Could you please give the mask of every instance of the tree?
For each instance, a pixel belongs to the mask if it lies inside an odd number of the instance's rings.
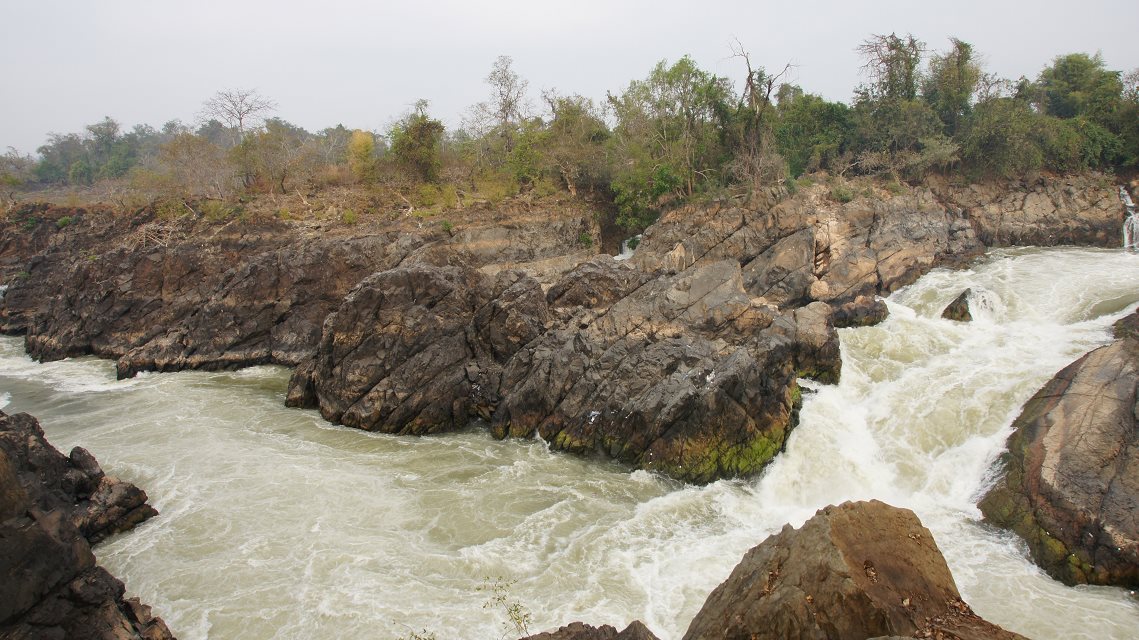
[[[428,101],[422,99],[416,102],[414,109],[399,121],[393,124],[389,132],[391,151],[397,165],[410,172],[419,179],[429,182],[438,181],[441,165],[441,144],[446,130],[442,122],[429,116],[427,110],[429,105]]]
[[[682,197],[690,196],[703,187],[718,182],[728,151],[724,143],[724,134],[732,114],[732,89],[727,79],[715,76],[699,68],[691,58],[685,56],[670,66],[662,59],[644,81],[633,81],[621,96],[608,95],[609,104],[618,119],[611,145],[623,162],[615,166],[612,185],[619,210],[618,221],[631,228],[643,227],[653,220],[659,199],[669,193]]]
[[[158,163],[163,172],[184,197],[195,198],[203,197],[224,198],[230,193],[233,187],[235,172],[227,157],[224,149],[202,136],[182,131],[160,147]]]
[[[15,191],[33,179],[33,171],[35,163],[31,156],[20,154],[14,147],[9,147],[6,153],[0,156],[0,187],[3,187],[6,196],[9,201],[16,202]]]
[[[561,179],[570,193],[576,197],[578,186],[585,182],[596,184],[604,181],[605,165],[605,144],[611,135],[599,110],[590,99],[578,95],[560,96],[555,91],[547,91],[542,94],[552,115],[541,144],[547,168]]]
[[[873,35],[855,49],[866,60],[861,71],[870,79],[870,84],[861,86],[859,91],[859,101],[872,100],[912,100],[917,97],[918,89],[919,71],[925,44],[908,34],[904,39],[892,33],[888,35]]]
[[[349,169],[353,177],[360,182],[372,181],[375,174],[375,139],[372,133],[361,130],[353,130],[347,145],[347,158]]]
[[[482,108],[495,123],[495,130],[502,139],[506,152],[512,151],[515,135],[526,115],[525,93],[529,82],[521,77],[512,69],[513,60],[510,56],[502,55],[495,60],[490,73],[486,76],[485,81],[491,88],[490,103],[482,103]]]
[[[951,38],[951,49],[943,54],[935,54],[930,58],[929,73],[923,84],[923,96],[940,118],[945,125],[945,133],[950,136],[954,136],[961,130],[964,120],[968,115],[971,108],[973,97],[978,88],[982,73],[970,44],[956,38]]]
[[[833,168],[850,144],[854,128],[849,107],[839,102],[829,102],[818,96],[791,90],[781,91],[784,97],[779,100],[778,107],[779,120],[775,130],[775,137],[780,155],[786,160],[791,176],[797,176],[806,171]]]
[[[271,193],[278,188],[282,194],[287,191],[288,181],[307,175],[313,164],[315,149],[306,144],[312,135],[305,130],[279,118],[269,118],[262,129],[249,133],[233,151],[234,155],[246,178],[246,186],[252,186],[258,183]]]
[[[276,103],[251,89],[228,89],[219,91],[211,98],[203,103],[201,118],[204,122],[213,119],[220,120],[236,131],[235,144],[245,137],[247,124],[251,125],[264,114],[274,111],[276,107]]]
[[[732,138],[728,144],[734,151],[735,157],[729,168],[736,177],[756,185],[782,177],[787,167],[784,159],[775,152],[773,119],[776,115],[772,95],[779,80],[793,68],[788,64],[777,74],[768,74],[763,66],[754,69],[749,55],[737,41],[732,50],[734,57],[742,58],[746,67],[746,74],[743,94],[736,112],[736,126],[727,132]]]
[[[1119,72],[1106,70],[1102,58],[1098,53],[1093,57],[1080,52],[1057,57],[1051,66],[1044,68],[1036,82],[1041,90],[1042,106],[1047,114],[1062,118],[1070,118],[1083,115],[1103,125],[1111,122],[1120,102],[1123,86]]]

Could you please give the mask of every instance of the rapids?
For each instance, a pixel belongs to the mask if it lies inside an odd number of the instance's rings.
[[[372,434],[326,424],[316,413],[283,408],[287,370],[271,366],[219,373],[146,374],[115,382],[113,363],[88,357],[40,365],[25,357],[19,338],[0,338],[0,403],[7,412],[26,411],[40,418],[49,439],[64,452],[78,443],[92,451],[107,471],[143,486],[162,515],[96,548],[100,561],[164,618],[179,638],[394,638],[425,630],[443,639],[503,637],[505,616],[481,587],[486,577],[515,580],[508,597],[533,612],[532,633],[575,620],[619,626],[639,617],[662,638],[679,638],[708,594],[751,547],[788,522],[798,525],[825,504],[870,497],[914,509],[935,535],[966,600],[988,620],[1034,638],[1131,638],[1139,626],[1139,601],[1120,588],[1064,587],[1034,568],[1017,538],[982,525],[975,503],[1022,403],[1053,374],[1081,354],[1108,341],[1110,324],[1139,304],[1139,255],[1117,249],[996,250],[969,270],[934,272],[888,299],[892,317],[877,327],[842,330],[843,382],[805,394],[801,423],[776,461],[757,479],[692,487],[602,461],[551,453],[540,440],[496,442],[479,429],[440,437],[408,438]],[[942,320],[939,312],[967,286],[973,289],[973,324]]]

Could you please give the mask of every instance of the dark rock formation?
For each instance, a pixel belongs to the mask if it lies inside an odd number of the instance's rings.
[[[912,512],[873,501],[825,507],[798,529],[788,526],[748,552],[726,581],[714,590],[685,633],[685,640],[868,638],[883,636],[902,636],[971,639],[1012,639],[1021,637],[978,618],[962,600],[948,568],[931,535]]]
[[[47,220],[53,213],[36,211],[29,219],[42,221],[25,232],[18,222],[8,224],[1,235],[25,238],[25,242],[5,241],[2,258],[15,261],[22,250],[31,252],[0,306],[0,332],[25,335],[28,352],[41,361],[90,354],[117,359],[120,378],[145,370],[222,369],[268,363],[295,365],[314,352],[325,316],[337,308],[354,286],[370,274],[406,263],[484,265],[497,260],[536,260],[572,252],[579,234],[590,229],[590,214],[572,211],[559,220],[536,213],[491,226],[469,225],[454,236],[397,222],[364,231],[331,223],[306,225],[271,219],[214,223],[191,216],[165,220],[146,210],[135,216],[90,215],[61,229]]]
[[[619,632],[613,627],[609,625],[595,627],[579,622],[574,622],[555,631],[536,634],[520,640],[657,640],[656,636],[639,621],[634,621],[623,630]]]
[[[870,296],[859,296],[853,300],[842,304],[833,310],[832,319],[835,328],[874,326],[882,322],[889,316],[889,310],[885,302],[879,298]]]
[[[554,448],[580,453],[601,453],[640,468],[658,470],[684,480],[706,482],[721,477],[755,473],[780,450],[794,421],[798,374],[836,381],[840,367],[837,337],[829,322],[830,306],[818,303],[783,314],[745,294],[736,262],[715,263],[649,282],[625,267],[600,261],[573,270],[544,296],[537,281],[518,271],[503,271],[494,279],[470,269],[416,265],[378,273],[362,283],[327,321],[316,358],[300,367],[290,383],[289,403],[299,406],[317,406],[327,419],[356,427],[396,433],[426,433],[461,428],[477,417],[490,422],[496,437],[542,435]],[[546,300],[565,301],[572,297],[589,304],[551,313]]]
[[[1023,407],[1000,463],[1003,475],[979,504],[988,521],[1013,530],[1025,539],[1036,562],[1052,576],[1069,584],[1088,583],[1139,588],[1139,457],[1136,392],[1139,381],[1139,340],[1121,330],[1125,337],[1089,353],[1058,373]],[[1121,326],[1135,326],[1133,320]]]
[[[944,309],[940,317],[961,322],[972,322],[972,317],[969,302],[972,290],[967,288]]]
[[[136,599],[123,600],[124,585],[96,564],[89,544],[115,532],[126,530],[155,513],[145,502],[145,493],[130,484],[105,476],[92,455],[77,447],[68,459],[48,444],[37,422],[28,414],[7,415],[0,413],[0,541],[0,638],[151,639],[172,638],[165,624]]]

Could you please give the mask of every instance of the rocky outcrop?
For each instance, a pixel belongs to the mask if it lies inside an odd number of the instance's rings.
[[[43,361],[90,353],[116,359],[120,378],[145,370],[220,369],[268,363],[294,365],[314,353],[325,317],[337,308],[352,288],[370,274],[407,263],[484,265],[494,261],[543,259],[580,251],[576,239],[594,226],[589,212],[569,210],[562,218],[520,213],[508,223],[486,213],[487,220],[474,219],[452,235],[403,220],[358,227],[329,223],[295,223],[275,219],[235,220],[223,223],[189,215],[166,219],[147,209],[134,216],[91,213],[60,227],[51,220],[52,211],[32,210],[11,215],[2,235],[27,236],[26,243],[8,242],[12,261],[23,250],[35,252],[10,279],[11,286],[0,306],[0,332],[25,335],[28,353]]]
[[[689,626],[684,640],[731,640],[848,638],[853,639],[895,636],[989,640],[1023,638],[978,618],[961,598],[947,566],[931,534],[911,511],[872,501],[825,507],[798,529],[788,526],[749,551],[724,583],[714,590]]]
[[[0,413],[0,540],[0,638],[151,639],[172,638],[165,624],[136,599],[123,599],[124,585],[96,564],[89,545],[114,532],[125,530],[156,513],[146,504],[146,494],[134,486],[106,476],[90,453],[76,447],[67,458],[48,444],[37,422],[28,414],[7,415]]]
[[[1139,426],[1136,421],[1139,378],[1139,341],[1127,328],[1136,326],[1134,318],[1118,325],[1121,338],[1084,356],[1058,373],[1023,408],[999,463],[1001,476],[979,505],[988,521],[1013,530],[1026,540],[1035,561],[1052,576],[1069,584],[1084,583],[1116,585],[1136,589],[1139,585]]]
[[[538,282],[520,271],[503,271],[493,278],[471,269],[417,265],[381,272],[363,281],[328,320],[315,358],[299,367],[290,384],[288,402],[294,406],[317,406],[326,419],[363,429],[419,434],[458,429],[479,418],[490,423],[495,436],[529,437],[537,433],[555,448],[582,454],[600,453],[634,466],[697,482],[756,472],[780,450],[794,422],[798,374],[836,380],[840,369],[837,338],[829,322],[830,306],[819,303],[783,314],[744,293],[739,266],[733,262],[716,263],[643,284],[644,277],[609,260],[609,264],[591,263],[573,271],[544,295]],[[584,304],[550,309],[571,299]]]
[[[596,627],[579,622],[575,622],[562,627],[555,631],[536,634],[520,640],[658,640],[656,636],[639,621],[634,621],[623,630],[619,632],[614,627],[607,625]]]
[[[935,179],[931,182],[932,189],[950,211],[958,212],[969,219],[979,240],[987,246],[1046,246],[1069,245],[1117,247],[1121,244],[1122,210],[1116,187],[1108,177],[1101,175],[1082,175],[1050,178],[1041,176],[1033,179],[1006,183],[973,184],[957,186]]]
[[[889,316],[889,309],[885,302],[880,298],[868,296],[859,296],[853,300],[842,304],[834,308],[832,317],[835,328],[874,326],[884,321]]]
[[[941,315],[942,318],[962,322],[971,322],[973,318],[971,312],[969,302],[972,294],[972,290],[967,288],[944,309]]]

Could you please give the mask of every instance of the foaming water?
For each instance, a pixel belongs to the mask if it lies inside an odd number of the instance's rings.
[[[842,330],[843,383],[807,394],[800,423],[783,452],[759,479],[691,487],[603,462],[550,453],[541,441],[494,441],[480,431],[428,438],[398,438],[330,426],[313,413],[282,408],[286,370],[263,366],[237,372],[146,375],[115,382],[113,364],[88,358],[39,365],[25,358],[19,339],[0,339],[0,406],[37,415],[56,447],[86,446],[113,472],[146,488],[162,515],[96,549],[101,561],[159,613],[182,639],[223,638],[397,637],[426,628],[441,639],[502,637],[504,617],[479,589],[487,576],[517,579],[510,596],[533,612],[532,632],[577,620],[621,626],[639,617],[664,638],[679,638],[710,591],[727,575],[745,551],[789,522],[797,526],[826,504],[871,497],[914,509],[935,535],[966,598],[982,616],[1033,638],[1130,638],[1139,626],[1139,605],[1120,589],[1063,587],[1033,567],[1016,537],[982,526],[975,504],[1021,404],[1059,368],[1107,340],[1109,324],[1139,304],[1139,256],[1119,251],[1060,249],[996,252],[972,270],[934,273],[888,299],[892,317],[877,327]],[[942,320],[940,311],[967,286],[973,288],[973,324]]]

